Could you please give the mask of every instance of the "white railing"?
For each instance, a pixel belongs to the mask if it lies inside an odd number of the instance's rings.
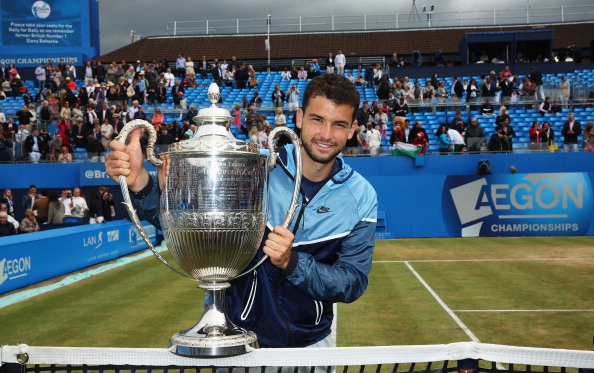
[[[420,10],[414,5],[410,12],[377,14],[312,16],[278,17],[271,16],[271,33],[304,32],[318,32],[403,29],[419,28],[460,27],[480,27],[498,25],[512,25],[594,21],[594,4],[589,5],[548,7],[531,7],[474,11],[470,10],[439,12],[439,4],[432,12],[429,7]],[[267,32],[267,18],[265,14],[262,18],[216,20],[184,21],[173,21],[166,23],[166,35],[263,34]]]

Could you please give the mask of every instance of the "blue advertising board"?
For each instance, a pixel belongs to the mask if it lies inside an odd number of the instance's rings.
[[[121,220],[101,224],[85,225],[51,230],[0,238],[0,294],[49,279],[145,249],[147,246],[134,226],[129,221]],[[143,225],[154,246],[156,243],[156,229],[145,221]]]
[[[95,0],[80,1],[76,0],[27,0],[23,1],[5,0],[0,0],[0,39],[2,50],[1,62],[11,63],[18,67],[35,67],[42,63],[52,59],[56,62],[62,58],[66,63],[73,62],[78,66],[85,60],[99,54],[98,38],[91,34],[99,31],[93,29],[92,25],[97,24],[94,20],[98,18]]]
[[[89,162],[87,163],[81,163],[79,166],[79,185],[83,187],[89,186],[106,185],[116,185],[106,173],[104,164],[99,162]],[[144,166],[151,176],[157,176],[157,171],[156,167],[146,160]]]
[[[367,177],[378,193],[379,227],[376,232],[376,238],[509,236],[531,236],[594,235],[594,173],[543,173],[476,175],[451,175],[383,177],[371,176]]]
[[[586,235],[591,225],[593,209],[592,183],[587,173],[535,173],[531,174],[519,174],[476,176],[447,176],[443,188],[441,209],[444,221],[451,236],[473,237],[482,236],[531,236],[554,235]]]

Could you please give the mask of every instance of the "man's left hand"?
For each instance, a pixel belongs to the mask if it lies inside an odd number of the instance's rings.
[[[270,232],[263,248],[263,252],[270,257],[270,260],[273,265],[281,269],[285,269],[290,261],[291,254],[294,237],[293,233],[288,229],[281,226],[276,226],[272,232]]]

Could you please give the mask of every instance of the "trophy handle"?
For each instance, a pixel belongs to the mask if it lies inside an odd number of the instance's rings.
[[[274,140],[281,134],[288,136],[292,141],[295,147],[295,155],[296,169],[294,177],[295,179],[294,189],[290,206],[286,214],[282,225],[284,228],[288,228],[294,217],[296,208],[298,207],[298,200],[300,191],[302,174],[302,170],[301,141],[294,131],[285,126],[281,126],[276,128],[269,134],[268,141],[268,147],[270,151],[269,165],[270,169],[274,168],[276,164],[277,153],[275,149],[275,145]],[[237,275],[234,279],[241,277],[253,271],[268,259],[268,255],[264,255],[253,267],[241,274]]]
[[[154,247],[147,234],[142,226],[130,199],[129,190],[127,184],[125,175],[119,175],[119,182],[124,200],[123,204],[125,207],[134,225],[145,242],[156,257],[164,264],[174,271],[181,275],[194,281],[198,281],[177,269],[168,263],[159,253]],[[127,123],[114,140],[125,143],[130,132],[138,128],[142,128],[148,130],[149,136],[148,145],[146,151],[148,160],[155,166],[160,166],[163,164],[162,160],[155,157],[154,150],[154,144],[156,140],[156,132],[152,124],[144,120],[137,119]]]

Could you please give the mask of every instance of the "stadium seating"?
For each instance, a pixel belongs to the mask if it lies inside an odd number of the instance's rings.
[[[246,96],[247,100],[251,99],[254,92],[258,92],[264,101],[262,107],[257,111],[267,116],[267,120],[273,125],[274,119],[274,111],[272,107],[271,95],[274,90],[275,85],[279,84],[282,90],[286,91],[292,84],[296,84],[299,91],[301,100],[308,80],[282,80],[280,72],[257,72],[257,79],[260,84],[252,89],[238,89],[231,87],[221,87],[222,102],[221,106],[230,110]],[[548,114],[543,117],[533,108],[527,108],[526,103],[518,102],[512,102],[509,106],[508,111],[517,134],[515,149],[520,150],[527,147],[528,137],[528,131],[533,121],[548,121],[558,135],[569,111],[576,112],[576,119],[584,124],[589,121],[594,121],[594,107],[575,106],[571,109],[565,108],[561,114]],[[473,117],[478,117],[487,137],[494,132],[494,116],[481,116],[474,106],[453,106],[442,111],[425,101],[417,112],[407,115],[408,120],[421,120],[430,137],[429,151],[437,151],[437,139],[433,135],[440,124],[450,123],[459,109],[463,109],[463,119],[467,122]],[[572,73],[564,74],[544,74],[543,79],[548,90],[555,91],[562,77],[565,74],[576,89],[581,89],[583,98],[587,97],[594,82],[594,70],[576,70]],[[198,108],[203,108],[211,105],[206,94],[208,87],[213,81],[211,77],[204,79],[197,75],[198,88],[188,88],[184,97],[188,101],[188,105],[194,105]],[[166,103],[146,106],[145,111],[150,116],[158,106],[164,112],[166,122],[180,119],[180,111],[174,108],[172,97],[168,94]],[[0,101],[0,107],[6,115],[13,115],[25,104],[22,97],[7,97],[5,101]],[[372,102],[378,100],[374,89],[357,87],[361,97],[361,102],[365,101]],[[33,81],[23,82],[33,96],[38,92]],[[443,77],[438,80],[446,82],[446,89],[450,91],[452,83],[452,77]],[[236,127],[232,126],[233,132],[241,139],[246,139],[242,133],[237,133]],[[410,82],[420,81],[421,86],[425,86],[426,78],[413,79]],[[465,76],[464,80],[476,79],[480,82],[480,76]],[[497,96],[493,101],[496,110],[500,109]],[[359,69],[347,70],[345,74],[350,71],[355,76],[359,73]],[[83,86],[83,80],[76,80],[77,86]],[[388,146],[389,134],[384,141],[384,146]],[[49,132],[55,132],[55,126],[49,126]],[[287,123],[292,126],[290,117]]]

